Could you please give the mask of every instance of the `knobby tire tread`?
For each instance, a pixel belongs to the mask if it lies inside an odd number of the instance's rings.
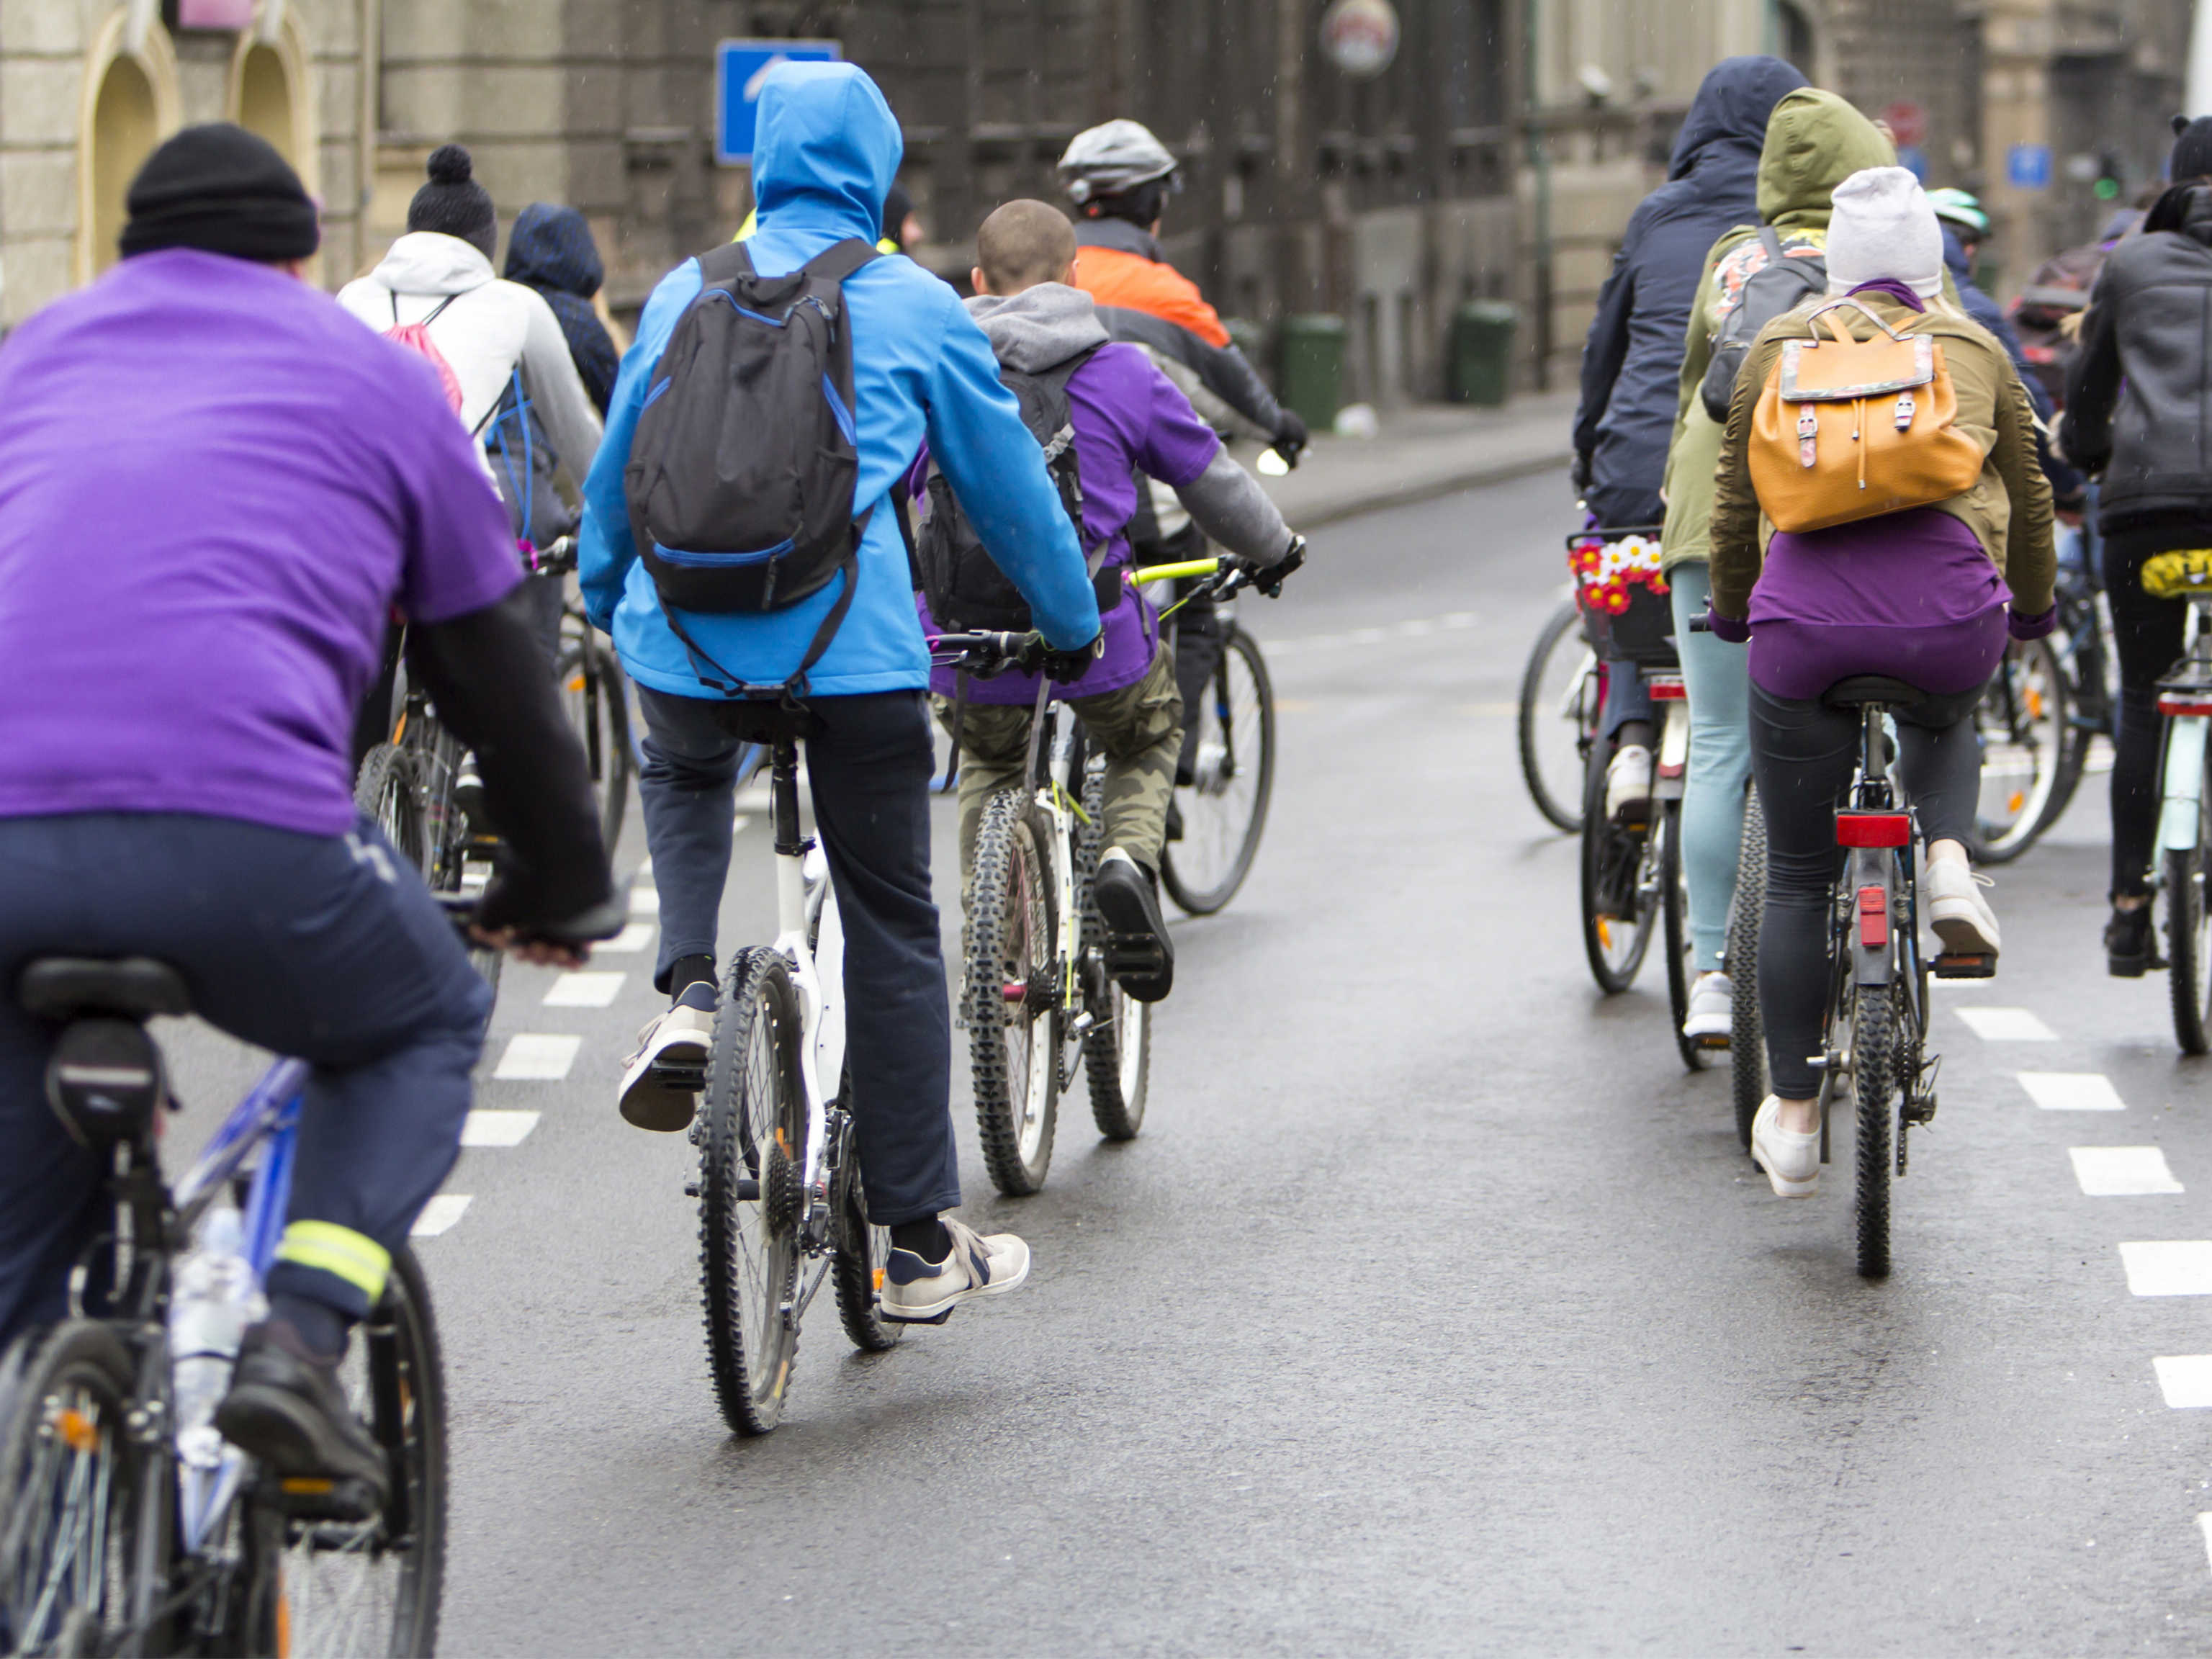
[[[1683,1033],[1691,990],[1695,980],[1695,965],[1688,959],[1691,948],[1686,896],[1683,885],[1681,837],[1681,801],[1671,800],[1662,804],[1660,831],[1663,836],[1659,863],[1663,931],[1672,1029],[1678,1054],[1689,1073],[1703,1071],[1709,1064],[1709,1051]]]
[[[1735,896],[1729,923],[1726,965],[1732,992],[1730,1049],[1731,1094],[1741,1145],[1748,1152],[1753,1119],[1769,1089],[1765,1049],[1758,995],[1757,960],[1765,884],[1766,840],[1762,811],[1755,787],[1748,792],[1740,848]]]
[[[1858,1273],[1865,1278],[1887,1276],[1891,1268],[1890,1204],[1899,1093],[1905,1085],[1899,1060],[1899,1032],[1893,987],[1860,987],[1856,993],[1856,1006],[1852,1032],[1853,1082],[1856,1109],[1855,1211]]]
[[[1120,1142],[1135,1139],[1139,1133],[1148,1097],[1151,1006],[1134,1000],[1109,980],[1105,1018],[1083,1039],[1083,1059],[1094,1121],[1102,1137]],[[1104,840],[1103,770],[1094,768],[1086,774],[1083,805],[1091,823],[1079,825],[1077,841],[1077,877],[1082,911],[1082,945],[1085,960],[1105,947],[1105,931],[1095,902],[1093,884]],[[1138,1047],[1134,1099],[1125,1098],[1121,1087],[1121,1014],[1126,1009],[1135,1016]]]
[[[1034,1165],[1025,1164],[1020,1152],[1020,1108],[1014,1097],[1003,997],[1009,927],[1007,907],[1018,860],[1028,857],[1035,882],[1042,884],[1045,876],[1026,790],[1018,787],[999,791],[986,805],[978,832],[972,877],[966,981],[971,1071],[979,1134],[988,1171],[1000,1193],[1018,1196],[1039,1191],[1048,1174],[1055,1131],[1060,1055],[1055,1052],[1048,1068],[1041,1139]],[[1030,1042],[1056,1045],[1055,1021],[1048,1015],[1030,1024]],[[1053,906],[1048,902],[1044,908],[1049,934]],[[1048,936],[1044,962],[1054,957]]]

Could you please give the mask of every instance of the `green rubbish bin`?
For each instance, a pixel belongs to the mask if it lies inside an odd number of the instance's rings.
[[[1453,315],[1450,342],[1451,397],[1455,402],[1499,406],[1507,401],[1511,386],[1514,339],[1519,318],[1517,307],[1502,301],[1475,301],[1462,306]]]
[[[1344,319],[1332,313],[1294,315],[1285,319],[1280,331],[1279,397],[1316,433],[1331,429],[1340,406],[1346,329]]]

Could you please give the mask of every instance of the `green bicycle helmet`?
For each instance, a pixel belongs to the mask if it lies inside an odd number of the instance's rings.
[[[1988,216],[1972,193],[1955,187],[1946,187],[1927,191],[1927,200],[1938,218],[1970,230],[1978,236],[1986,236],[1990,227]]]

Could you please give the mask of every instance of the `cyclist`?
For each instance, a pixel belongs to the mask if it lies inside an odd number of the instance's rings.
[[[1675,139],[1667,182],[1644,198],[1629,219],[1586,339],[1574,436],[1576,492],[1598,529],[1657,526],[1665,514],[1660,491],[1675,412],[1685,331],[1704,258],[1717,235],[1755,213],[1755,173],[1770,116],[1782,97],[1807,82],[1800,71],[1778,58],[1741,57],[1725,59],[1705,75]],[[1603,734],[1613,749],[1607,763],[1605,811],[1610,819],[1645,817],[1652,786],[1654,718],[1650,699],[1633,664],[1616,659],[1609,665]]]
[[[1696,969],[1684,1033],[1693,1037],[1729,1034],[1735,988],[1723,969],[1728,916],[1734,900],[1750,758],[1744,655],[1713,636],[1690,632],[1689,619],[1705,611],[1711,596],[1709,519],[1723,428],[1709,416],[1700,393],[1716,336],[1742,294],[1745,283],[1767,262],[1759,225],[1772,228],[1786,258],[1818,257],[1825,248],[1833,188],[1860,168],[1887,165],[1894,159],[1889,143],[1858,110],[1832,93],[1802,87],[1780,100],[1768,122],[1758,172],[1756,224],[1747,219],[1725,234],[1710,250],[1690,316],[1665,479],[1662,550],[1692,723],[1680,826]]]
[[[411,619],[413,663],[449,722],[477,744],[509,832],[508,855],[477,908],[479,937],[568,963],[619,926],[583,757],[543,672],[515,595],[520,576],[497,501],[427,368],[360,330],[302,276],[319,241],[316,208],[286,162],[260,138],[224,124],[185,129],[155,151],[129,190],[120,262],[95,284],[46,307],[0,349],[1,647],[13,668],[0,701],[0,1342],[63,1316],[74,1265],[94,1267],[88,1304],[100,1310],[101,1159],[66,1137],[41,1084],[55,1031],[18,1010],[14,992],[26,961],[39,955],[155,956],[183,971],[201,1017],[243,1041],[310,1060],[288,1226],[267,1282],[269,1316],[248,1331],[219,1425],[283,1475],[359,1478],[382,1492],[388,1462],[340,1394],[334,1373],[351,1328],[378,1301],[394,1250],[455,1159],[491,997],[413,868],[354,810],[346,737],[394,603]]]
[[[981,1239],[945,1213],[961,1202],[950,1106],[951,1030],[937,912],[930,887],[928,654],[912,605],[906,556],[890,513],[868,516],[848,611],[808,677],[806,704],[818,726],[806,746],[812,805],[843,915],[852,1098],[871,1220],[892,1232],[883,1307],[890,1319],[930,1317],[966,1298],[1016,1288],[1028,1273],[1028,1247],[1012,1234]],[[622,1114],[639,1127],[681,1130],[692,1116],[692,1097],[659,1086],[653,1068],[662,1058],[702,1062],[713,1027],[718,913],[732,849],[732,799],[740,751],[704,674],[776,684],[792,676],[844,590],[842,577],[788,609],[767,614],[684,614],[679,640],[635,549],[623,476],[648,384],[678,319],[702,289],[697,260],[665,276],[647,305],[611,406],[608,435],[587,481],[580,552],[583,592],[593,623],[613,635],[647,725],[640,783],[663,930],[654,981],[672,1006],[643,1033],[621,1084]],[[1064,672],[1100,637],[1098,614],[1076,536],[981,331],[948,286],[904,258],[875,258],[846,278],[860,468],[853,502],[863,513],[883,501],[926,437],[994,556],[1021,587]],[[754,171],[759,220],[746,246],[761,272],[787,272],[848,238],[872,241],[902,148],[897,123],[875,83],[853,64],[790,63],[771,70],[761,93]]]
[[[1115,580],[1131,561],[1126,531],[1146,476],[1169,485],[1214,541],[1257,568],[1276,568],[1300,546],[1255,479],[1237,465],[1174,385],[1135,347],[1109,341],[1090,295],[1073,285],[1079,245],[1064,214],[1047,203],[1017,199],[995,210],[979,231],[974,298],[966,302],[1005,368],[1036,374],[1083,356],[1066,382],[1083,504],[1082,537],[1100,571]],[[1105,845],[1094,888],[1119,961],[1159,964],[1121,975],[1122,987],[1139,1000],[1160,1000],[1172,987],[1174,952],[1156,896],[1158,866],[1182,727],[1174,668],[1149,608],[1126,587],[1105,617],[1103,654],[1061,691],[1107,755]],[[965,896],[982,811],[993,793],[1022,780],[1037,686],[1035,677],[1012,673],[973,683],[960,695],[950,670],[932,677],[938,719],[960,744],[960,850]],[[921,602],[924,628],[934,630],[926,602]]]
[[[604,264],[587,221],[576,208],[535,202],[523,208],[512,227],[502,270],[504,279],[532,289],[545,300],[562,331],[583,387],[595,410],[604,416],[619,367],[620,352],[593,302],[605,283]]]
[[[1858,714],[1820,701],[1828,688],[1852,674],[1884,674],[1917,686],[1927,700],[1896,710],[1903,780],[1928,845],[1922,888],[1932,927],[1949,951],[1995,955],[2000,931],[1967,864],[1980,780],[1973,708],[2012,638],[2047,633],[2055,616],[2050,489],[2035,461],[2032,408],[2003,347],[1942,296],[1943,246],[1933,212],[1911,173],[1888,166],[1856,173],[1836,186],[1826,241],[1827,294],[1853,297],[1890,326],[1939,338],[1957,398],[1956,430],[1986,447],[1975,489],[1942,502],[1798,534],[1776,532],[1762,553],[1760,508],[1747,462],[1753,412],[1786,340],[1815,338],[1808,304],[1765,325],[1738,378],[1717,473],[1711,527],[1713,630],[1725,639],[1747,642],[1751,750],[1768,833],[1768,889],[1759,953],[1759,993],[1774,1089],[1754,1117],[1752,1147],[1778,1195],[1806,1198],[1818,1188],[1820,1138],[1814,1070],[1828,987],[1827,937],[1838,856],[1832,816],[1844,802],[1858,752]],[[1865,338],[1877,325],[1857,310],[1828,312]]]
[[[2060,447],[2087,471],[2100,474],[2097,515],[2122,684],[2111,789],[2112,913],[2104,934],[2110,974],[2131,978],[2164,964],[2154,946],[2148,888],[2160,792],[2160,722],[2154,686],[2181,654],[2185,607],[2145,594],[2140,580],[2144,562],[2162,551],[2212,545],[2212,475],[2204,467],[2200,441],[2212,368],[2202,331],[2186,323],[2212,290],[2212,116],[2180,126],[2168,169],[2174,182],[2149,210],[2141,231],[2112,247],[2097,278],[2069,378]]]

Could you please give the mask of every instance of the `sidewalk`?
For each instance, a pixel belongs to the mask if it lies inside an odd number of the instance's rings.
[[[1570,390],[1522,397],[1501,409],[1424,404],[1384,416],[1379,436],[1370,441],[1317,434],[1295,472],[1261,481],[1292,527],[1301,531],[1377,508],[1401,505],[1567,464],[1571,456],[1571,430],[1577,394]],[[1253,446],[1239,444],[1236,453],[1249,467],[1257,454]]]

